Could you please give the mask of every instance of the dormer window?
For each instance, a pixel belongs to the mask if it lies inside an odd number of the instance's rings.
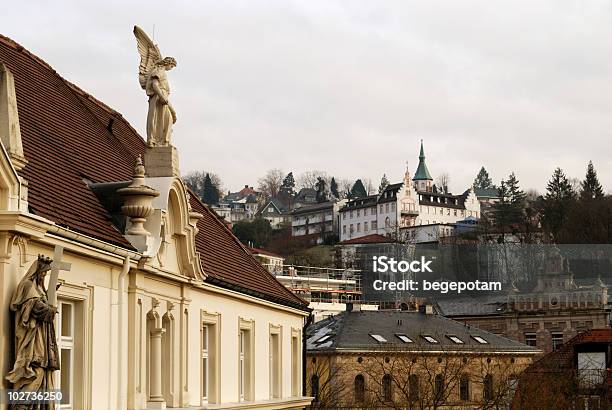
[[[370,336],[378,342],[381,343],[386,343],[387,341],[383,336],[376,334],[370,334]]]
[[[434,344],[438,344],[439,342],[433,336],[429,335],[421,335],[421,337],[427,341],[429,343]]]

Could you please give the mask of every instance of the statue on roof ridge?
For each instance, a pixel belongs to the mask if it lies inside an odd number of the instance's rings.
[[[177,66],[176,60],[171,57],[163,57],[159,49],[141,28],[134,26],[134,32],[137,42],[137,47],[141,58],[139,68],[139,82],[149,98],[149,106],[147,118],[147,143],[150,147],[171,145],[172,126],[176,121],[176,113],[169,100],[170,89],[166,72]]]

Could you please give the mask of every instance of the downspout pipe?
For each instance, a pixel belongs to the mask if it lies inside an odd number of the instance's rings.
[[[130,268],[130,255],[126,253],[124,260],[123,266],[118,278],[117,291],[118,321],[117,344],[118,353],[117,378],[117,409],[122,410],[127,408],[127,391],[123,390],[126,385],[125,380],[126,369],[124,363],[124,353],[125,347],[123,342],[125,338],[124,326],[125,322],[124,318],[125,314],[124,298],[125,290],[125,280]]]
[[[302,386],[303,396],[307,396],[307,352],[306,343],[307,339],[307,335],[306,335],[308,327],[312,324],[314,320],[314,316],[312,311],[307,318],[302,331]]]

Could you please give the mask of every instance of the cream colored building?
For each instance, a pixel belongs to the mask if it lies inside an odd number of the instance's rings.
[[[39,253],[54,257],[56,262],[65,262],[59,274],[59,312],[56,322],[62,365],[55,378],[64,396],[61,409],[120,409],[171,408],[260,409],[302,408],[311,401],[302,395],[302,326],[309,312],[306,304],[286,289],[252,257],[213,212],[188,193],[178,174],[178,154],[173,146],[149,147],[121,115],[60,76],[46,63],[6,37],[0,36],[0,307],[0,365],[4,376],[14,366],[13,323],[8,305],[15,286]],[[139,154],[144,158],[146,177],[138,176],[143,167],[134,165]],[[10,388],[3,376],[1,390]]]

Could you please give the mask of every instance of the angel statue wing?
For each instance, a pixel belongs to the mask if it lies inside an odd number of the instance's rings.
[[[137,47],[141,58],[139,68],[139,81],[142,88],[146,89],[146,82],[148,73],[153,69],[156,63],[162,60],[162,57],[158,47],[153,42],[141,28],[135,25],[133,31],[137,41]]]

